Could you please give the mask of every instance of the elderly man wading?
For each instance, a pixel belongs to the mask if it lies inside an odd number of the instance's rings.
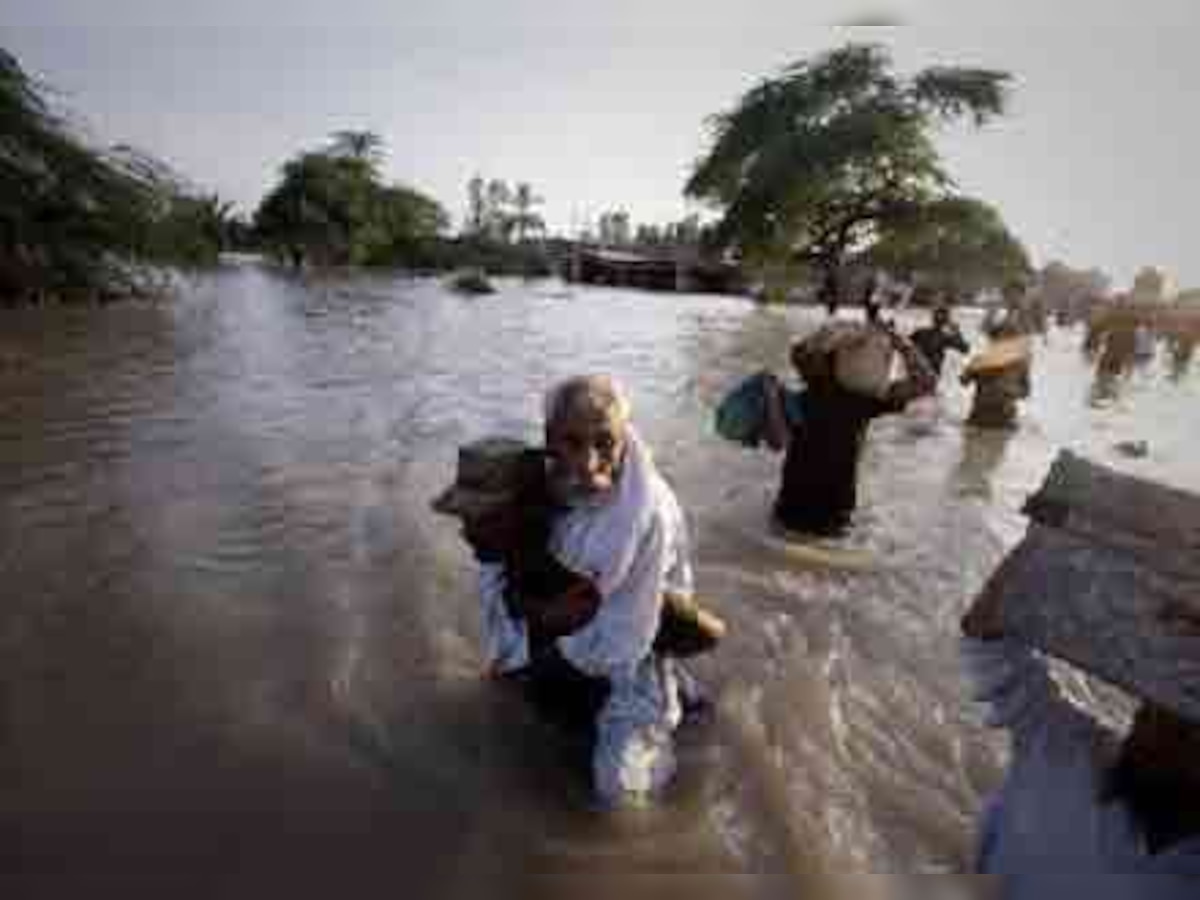
[[[637,803],[667,785],[675,770],[673,733],[681,723],[684,704],[696,698],[697,691],[668,651],[659,652],[669,616],[664,617],[664,597],[685,598],[692,594],[692,575],[684,516],[672,491],[656,470],[651,456],[629,421],[629,406],[618,386],[608,377],[592,376],[570,379],[549,393],[545,405],[549,500],[556,509],[547,535],[551,566],[540,566],[537,580],[558,598],[542,610],[513,608],[511,573],[526,566],[505,567],[488,556],[486,530],[501,531],[496,525],[467,524],[465,535],[480,557],[485,646],[494,672],[522,683],[538,705],[568,707],[568,718],[588,717],[594,739],[592,770],[595,792],[606,805]],[[439,501],[441,511],[456,513],[453,503]]]

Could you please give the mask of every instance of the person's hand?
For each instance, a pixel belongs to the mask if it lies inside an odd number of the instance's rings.
[[[595,586],[586,581],[582,581],[558,596],[551,602],[536,609],[527,611],[526,616],[535,620],[539,629],[556,636],[565,636],[580,630],[592,620],[598,611],[602,598]]]
[[[899,331],[894,320],[881,320],[876,326],[887,335],[895,349],[903,353],[906,349],[912,346],[908,339]]]

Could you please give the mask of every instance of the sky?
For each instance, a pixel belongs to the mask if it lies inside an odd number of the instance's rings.
[[[0,42],[51,88],[98,142],[131,143],[165,160],[196,183],[252,210],[289,155],[318,146],[335,129],[374,130],[387,140],[386,176],[435,195],[457,220],[464,214],[466,181],[474,175],[530,182],[546,202],[542,211],[552,230],[572,233],[607,209],[626,208],[635,222],[667,222],[699,209],[681,197],[690,167],[707,146],[709,117],[733,105],[744,90],[789,63],[857,39],[888,44],[901,72],[936,64],[1007,69],[1015,77],[1010,115],[981,130],[963,125],[938,135],[950,171],[961,189],[994,204],[1041,264],[1053,259],[1106,269],[1123,286],[1144,264],[1163,267],[1180,286],[1200,286],[1200,260],[1191,225],[1200,210],[1200,180],[1195,173],[1200,124],[1192,106],[1200,87],[1194,44],[1200,31],[1200,4],[1193,0],[1036,0],[979,5],[972,0],[720,0],[610,0],[603,4],[570,0],[389,0],[6,0]],[[864,17],[901,23],[891,27],[847,27]]]

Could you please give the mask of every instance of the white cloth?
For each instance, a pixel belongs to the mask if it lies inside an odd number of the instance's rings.
[[[1114,761],[1119,739],[1061,694],[1042,657],[1012,642],[963,640],[963,659],[975,699],[988,704],[987,724],[1008,729],[1012,737],[1012,760],[1004,784],[988,805],[981,830],[977,873],[1007,876],[1002,883],[1003,896],[1012,900],[1081,896],[1093,900],[1177,900],[1200,897],[1200,840],[1189,840],[1153,857],[1147,853],[1135,819],[1122,804],[1103,795],[1108,765]],[[1115,877],[1123,875],[1156,875],[1154,879]]]
[[[581,630],[557,641],[563,656],[584,673],[608,678],[612,691],[597,720],[597,741],[593,758],[593,782],[600,799],[613,805],[651,794],[668,784],[675,771],[673,735],[682,718],[676,662],[652,654],[652,645],[658,630],[664,590],[690,596],[693,586],[686,522],[673,492],[657,471],[650,453],[632,427],[628,428],[625,455],[616,485],[599,503],[583,503],[557,521],[550,546],[560,563],[593,581],[603,598],[596,616]]]
[[[582,629],[558,642],[563,655],[583,672],[616,680],[628,679],[649,653],[658,630],[663,591],[667,589],[689,596],[693,587],[685,520],[673,492],[655,468],[651,455],[633,428],[629,426],[625,456],[616,485],[599,503],[589,502],[572,509],[555,524],[550,550],[564,566],[594,582],[603,600],[595,617]]]
[[[479,574],[479,588],[481,608],[481,625],[484,654],[490,669],[497,673],[512,672],[530,663],[527,630],[524,621],[511,617],[505,601],[506,579],[503,564],[481,564]]]

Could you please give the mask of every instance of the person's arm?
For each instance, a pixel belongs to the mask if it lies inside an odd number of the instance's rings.
[[[949,329],[947,336],[947,346],[963,354],[970,353],[970,345],[963,334],[960,328],[956,325],[952,325]]]
[[[916,346],[889,326],[885,328],[894,348],[902,358],[906,372],[906,378],[890,385],[886,400],[889,406],[901,408],[917,398],[933,393],[937,386],[937,377],[924,355]]]
[[[775,452],[780,452],[786,449],[790,440],[791,432],[784,403],[783,386],[775,375],[768,375],[764,381],[766,418],[764,439],[768,447]]]
[[[601,602],[601,596],[593,583],[571,572],[572,583],[552,596],[536,604],[525,604],[525,614],[532,628],[542,634],[556,638],[572,634],[585,626],[594,618]]]
[[[481,626],[484,653],[489,671],[496,675],[513,671],[527,664],[529,660],[529,649],[526,628],[522,621],[511,614],[506,598],[508,578],[504,566],[497,564],[481,564],[479,574],[479,589],[481,616]]]

